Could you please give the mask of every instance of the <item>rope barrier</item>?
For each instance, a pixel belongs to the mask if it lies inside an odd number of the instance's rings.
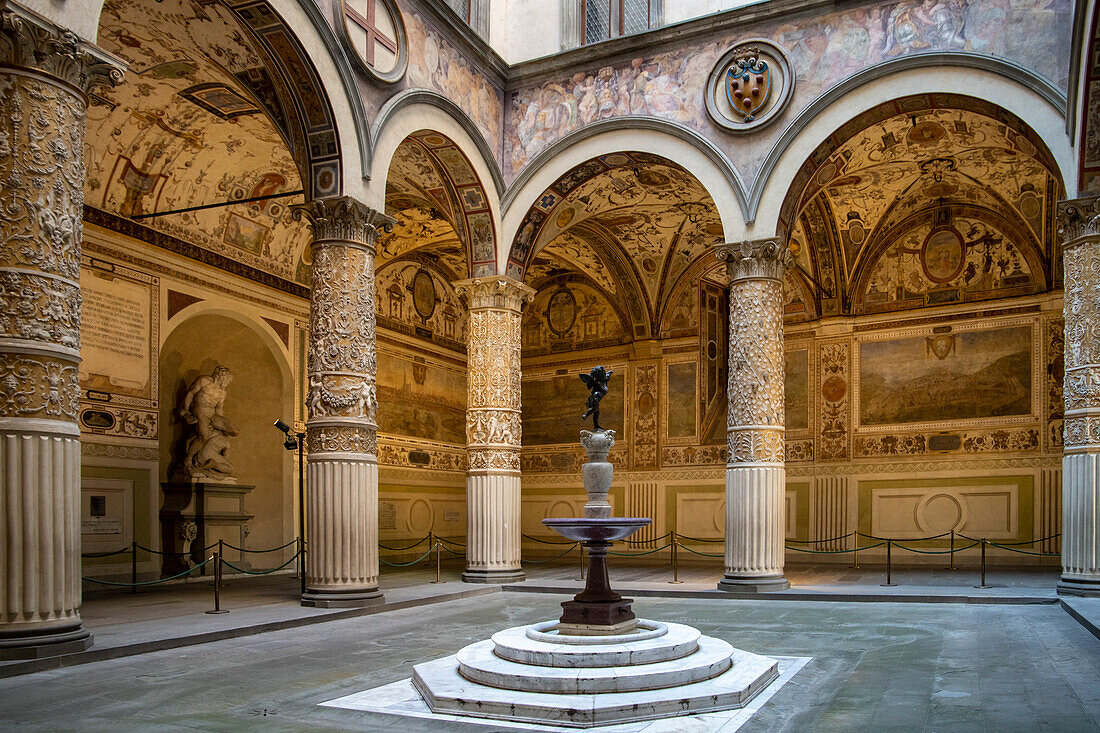
[[[643,556],[653,554],[659,551],[666,549],[672,545],[671,542],[663,546],[645,552],[631,553],[622,553],[610,551],[607,552],[608,555],[612,555],[628,557]]]
[[[450,540],[446,538],[440,537],[436,537],[436,539],[445,544],[450,544],[461,547],[466,547],[466,543],[459,542],[454,540]]]
[[[1060,556],[1062,553],[1051,553],[1037,552],[1007,547],[1000,544],[989,541],[986,541],[988,545],[1016,553],[1037,556]]]
[[[389,567],[407,567],[418,563],[430,555],[434,548],[432,547],[417,559],[407,563],[390,563],[379,559],[380,563]]]
[[[254,554],[258,554],[274,552],[284,549],[297,542],[297,538],[296,538],[279,547],[269,549],[257,550],[250,550],[232,545],[227,542],[223,542],[223,547],[242,552]]]
[[[679,539],[683,539],[703,543],[716,543],[725,542],[724,538],[720,539],[709,539],[689,537],[682,535],[677,535]]]
[[[634,540],[624,539],[620,541],[626,544],[638,545],[652,543],[650,542],[655,542],[671,537],[672,533],[671,531],[661,536],[645,540]]]
[[[243,569],[236,566],[223,558],[222,557],[221,562],[236,571],[242,573],[250,575],[268,575],[283,569],[295,561],[301,553],[300,550],[284,564],[274,569],[263,571],[252,571]]]
[[[157,584],[180,578],[194,571],[203,567],[214,560],[212,557],[199,564],[194,566],[183,572],[173,576],[154,580],[134,583],[122,583],[99,580],[87,577],[82,577],[83,580],[103,585],[128,587],[139,586],[145,586]]]
[[[454,556],[464,556],[466,552],[455,551],[448,548],[441,543],[439,543],[440,547],[445,551]]]
[[[694,550],[686,546],[681,543],[677,543],[680,548],[688,551],[694,554],[707,557],[723,557],[725,553],[706,553]]]
[[[131,552],[131,548],[128,547],[117,551],[94,553],[81,553],[81,558],[99,558],[112,556]]]
[[[868,539],[887,541],[896,543],[902,541],[908,542],[923,541],[942,538],[950,535],[951,531],[946,532],[936,535],[919,538],[913,538],[897,539],[877,536],[857,531],[854,533]],[[960,536],[956,532],[956,536]]]
[[[521,534],[522,537],[530,540],[544,544],[555,545],[563,545],[567,544],[572,545],[576,543],[573,541],[557,541],[545,540],[526,534]]]
[[[134,547],[153,554],[164,556],[188,556],[197,551],[193,548],[190,552],[182,553],[165,552],[152,549],[135,543]],[[204,553],[213,548],[218,546],[218,542],[215,542],[201,549]]]
[[[811,554],[840,554],[858,552],[882,546],[886,544],[886,541],[871,545],[852,549],[836,550],[813,550],[801,548],[789,547],[785,547],[785,549],[793,551]]]
[[[565,556],[581,545],[575,541],[572,546],[567,549],[563,552],[551,558],[543,560],[522,560],[520,561],[526,563],[541,564],[547,563]]]
[[[981,544],[980,542],[974,542],[971,544],[963,547],[946,550],[941,550],[937,551],[933,550],[923,550],[915,548],[906,547],[895,542],[894,546],[907,551],[922,554],[936,555],[949,554],[970,549]]]
[[[995,546],[1012,545],[1017,546],[1021,545],[1034,544],[1055,539],[1061,536],[1061,532],[1056,534],[1041,538],[1027,541],[1009,542],[1001,542]],[[981,542],[981,539],[971,537],[957,533],[956,536],[967,540],[977,542]],[[991,541],[987,540],[991,544],[995,544]],[[1002,549],[1008,549],[1003,547],[1002,547]]]
[[[416,547],[429,539],[431,535],[427,535],[414,543],[405,547],[395,547],[379,544],[379,548],[393,551],[405,551]]]
[[[824,543],[841,540],[842,539],[846,539],[852,536],[856,532],[849,532],[847,534],[831,538],[807,540],[800,540],[794,539],[785,541],[789,543],[804,544]]]

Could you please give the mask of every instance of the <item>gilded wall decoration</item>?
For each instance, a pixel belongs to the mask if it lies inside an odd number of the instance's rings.
[[[633,428],[631,438],[632,468],[648,468],[657,466],[658,446],[657,424],[658,418],[658,364],[631,364],[633,390],[633,402],[632,406]]]
[[[857,294],[856,312],[875,312],[900,306],[911,308],[1025,294],[1041,288],[1042,280],[1036,281],[1030,265],[1018,245],[1012,241],[1012,235],[976,219],[960,216],[947,223],[925,222],[910,228],[885,251],[872,269],[864,291]]]
[[[378,463],[389,468],[398,467],[439,471],[465,472],[467,468],[467,457],[464,449],[449,450],[437,445],[406,444],[392,441],[383,436],[379,439],[378,452]]]
[[[729,457],[727,446],[707,445],[709,446],[663,446],[662,451],[662,467],[681,466],[724,465],[728,463]]]
[[[152,440],[158,440],[158,413],[140,410],[123,409],[110,405],[92,404],[81,406],[79,420],[82,433]]]
[[[787,463],[798,462],[812,462],[814,459],[814,441],[810,439],[797,440],[787,439],[785,442],[785,460]]]
[[[376,305],[379,326],[395,332],[434,342],[456,351],[464,351],[466,343],[466,308],[451,284],[435,267],[433,263],[425,259],[414,258],[397,262],[381,268],[376,278],[378,297]]]
[[[1065,326],[1063,318],[1053,317],[1044,320],[1044,359],[1046,367],[1046,397],[1045,401],[1046,423],[1046,432],[1044,436],[1044,446],[1048,452],[1059,452],[1063,445],[1063,424],[1065,404],[1064,389],[1064,352],[1065,340],[1064,336]]]
[[[827,341],[818,344],[820,410],[818,427],[819,431],[818,460],[846,460],[849,456],[850,405],[851,399],[851,367],[850,363],[851,345],[849,341]]]
[[[1012,60],[1065,88],[1068,76],[1068,54],[1053,39],[1069,39],[1072,14],[1069,0],[1030,0],[1009,6],[975,0],[929,3],[891,0],[798,18],[789,17],[749,24],[715,38],[599,68],[585,69],[572,76],[532,83],[509,92],[505,110],[507,134],[504,144],[504,168],[509,181],[535,156],[565,134],[595,122],[624,115],[653,116],[684,124],[714,139],[720,138],[704,109],[705,87],[709,74],[722,53],[741,40],[765,37],[786,51],[798,83],[798,93],[782,118],[788,121],[821,94],[849,76],[872,65],[899,56],[939,51],[966,51]],[[777,124],[755,134],[752,146],[732,140],[723,146],[739,171],[750,181],[783,125]]]
[[[857,435],[854,440],[854,457],[910,456],[952,453],[989,453],[1035,451],[1040,449],[1040,431],[1030,427],[984,430],[968,430],[955,433],[930,432],[920,433],[904,433],[885,435]]]
[[[559,279],[556,284],[552,283],[539,289],[532,302],[525,310],[523,317],[523,355],[530,356],[615,345],[630,341],[630,335],[623,325],[624,316],[614,308],[604,293],[586,283]]]
[[[861,426],[875,426],[1032,415],[1033,351],[1033,330],[1030,324],[996,329],[935,332],[923,336],[859,342],[859,420]]]

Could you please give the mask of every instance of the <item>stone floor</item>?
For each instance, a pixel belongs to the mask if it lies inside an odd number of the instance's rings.
[[[1028,605],[828,602],[642,597],[635,604],[643,617],[688,623],[739,648],[759,653],[813,658],[746,723],[742,731],[1036,731],[1094,731],[1100,729],[1100,641],[1055,603]],[[412,664],[449,654],[500,629],[553,617],[558,597],[532,593],[496,592],[375,615],[363,616],[0,679],[0,719],[5,730],[154,731],[467,731],[485,733],[495,726],[452,723],[321,707],[321,702],[409,677]],[[693,731],[690,718],[671,730]]]

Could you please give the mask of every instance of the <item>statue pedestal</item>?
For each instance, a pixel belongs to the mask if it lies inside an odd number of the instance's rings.
[[[162,575],[169,576],[178,574],[208,559],[216,548],[205,549],[219,540],[237,547],[245,547],[249,530],[247,522],[255,516],[244,512],[244,498],[255,486],[240,484],[196,481],[162,483],[163,503],[160,512],[163,551],[167,553],[163,558]],[[225,548],[225,559],[239,567],[247,569],[251,567],[247,557],[238,551]],[[205,575],[213,575],[213,565],[208,565],[200,571]]]

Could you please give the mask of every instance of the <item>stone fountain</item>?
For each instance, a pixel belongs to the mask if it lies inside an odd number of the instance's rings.
[[[582,518],[543,519],[543,523],[568,538],[582,542],[588,548],[589,568],[585,590],[563,604],[561,619],[506,629],[451,656],[415,666],[412,683],[434,713],[582,728],[741,708],[778,677],[778,661],[734,648],[723,640],[706,637],[690,626],[635,618],[630,601],[611,590],[605,557],[613,542],[626,538],[651,522],[649,518],[613,518],[607,497],[614,471],[606,456],[614,445],[614,432],[599,427],[599,402],[606,393],[611,371],[599,366],[581,377],[592,390],[584,417],[593,416],[593,430],[581,431],[581,442],[589,457],[581,472],[588,498]]]

